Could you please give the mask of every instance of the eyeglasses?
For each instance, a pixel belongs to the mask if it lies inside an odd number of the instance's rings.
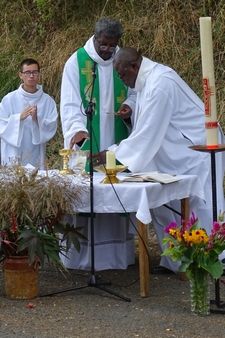
[[[111,52],[112,53],[115,51],[117,46],[111,46],[107,44],[104,44],[103,42],[103,44],[95,38],[96,43],[97,42],[99,50],[104,52],[107,51]]]
[[[116,47],[109,47],[105,45],[99,45],[99,49],[102,51],[108,51],[113,53],[115,51]]]
[[[26,77],[30,77],[31,75],[34,76],[38,76],[39,75],[39,71],[37,70],[33,70],[35,71],[25,71],[20,73],[24,74]]]

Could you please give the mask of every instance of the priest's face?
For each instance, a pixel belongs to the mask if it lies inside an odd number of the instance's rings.
[[[39,68],[37,64],[33,64],[29,65],[24,64],[19,74],[19,76],[23,83],[23,89],[29,92],[35,92],[39,81],[39,75],[40,73]]]
[[[119,60],[114,62],[114,67],[118,73],[121,79],[128,87],[133,88],[135,87],[135,84],[138,72],[138,68],[136,64],[130,64],[126,62],[120,61]]]
[[[94,36],[94,45],[95,49],[98,54],[103,60],[107,60],[109,59],[115,54],[116,48],[118,44],[119,38],[115,37],[109,37],[102,33],[98,37]]]

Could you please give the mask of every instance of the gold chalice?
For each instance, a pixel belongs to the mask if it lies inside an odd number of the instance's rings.
[[[116,177],[117,173],[123,172],[123,171],[127,169],[127,167],[122,165],[116,165],[116,167],[112,169],[106,169],[106,167],[102,165],[100,165],[93,168],[98,172],[105,173],[106,175],[102,181],[101,182],[101,183],[106,184],[111,184],[120,183],[120,180]]]
[[[63,157],[63,168],[64,169],[60,170],[60,174],[65,175],[72,174],[74,173],[72,169],[69,168],[69,163],[70,157],[74,152],[74,150],[70,149],[63,149],[59,150],[59,155]]]

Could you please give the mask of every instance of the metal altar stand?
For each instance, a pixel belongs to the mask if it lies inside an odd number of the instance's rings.
[[[217,197],[216,176],[216,153],[225,151],[225,144],[219,144],[221,145],[212,146],[198,145],[189,147],[191,148],[191,149],[202,152],[206,152],[210,153],[211,159],[211,173],[212,193],[212,199],[213,217],[213,221],[217,221]],[[210,301],[211,305],[215,305],[216,306],[210,308],[210,312],[214,313],[218,313],[225,314],[225,302],[220,300],[220,279],[215,280],[215,300]]]

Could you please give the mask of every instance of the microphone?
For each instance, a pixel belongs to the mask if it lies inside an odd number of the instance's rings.
[[[96,77],[96,70],[97,64],[94,60],[93,62],[92,73],[92,82],[89,88],[88,89],[88,90],[91,89],[90,98],[89,102],[86,108],[85,109],[85,114],[90,116],[91,115],[93,114],[94,110],[95,103],[93,101],[94,86]]]

